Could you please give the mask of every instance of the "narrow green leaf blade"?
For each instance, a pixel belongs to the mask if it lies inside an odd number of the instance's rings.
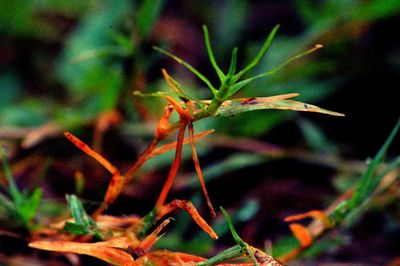
[[[99,230],[94,220],[86,213],[80,200],[74,195],[66,195],[66,198],[69,205],[70,210],[75,222],[69,222],[64,226],[64,230],[65,230],[71,233],[81,235],[92,234],[99,239],[103,239],[103,235]]]
[[[234,239],[237,243],[238,245],[242,247],[243,251],[244,249],[252,261],[255,266],[257,266],[259,265],[252,251],[249,247],[247,243],[243,241],[237,233],[233,226],[232,220],[231,219],[229,215],[222,206],[220,209],[225,219],[228,224],[229,228]]]
[[[68,202],[72,217],[74,218],[75,222],[76,223],[81,225],[88,226],[95,225],[95,223],[90,216],[86,213],[80,200],[74,195],[66,195],[67,202]]]
[[[6,149],[5,147],[1,147],[1,154],[3,166],[7,180],[9,188],[8,189],[9,192],[11,197],[14,204],[17,208],[22,205],[24,201],[24,197],[16,185],[16,184],[12,175],[11,168],[8,162]]]
[[[246,112],[257,110],[270,109],[290,110],[297,111],[301,111],[322,113],[337,116],[344,116],[344,114],[332,111],[327,110],[313,105],[286,99],[299,95],[296,93],[290,93],[292,94],[277,95],[279,96],[264,97],[242,98],[231,100],[225,101],[218,110],[216,114],[218,116],[231,116]]]
[[[296,55],[288,59],[281,64],[268,71],[251,77],[236,83],[230,87],[229,95],[231,96],[241,89],[242,87],[255,80],[261,78],[269,76],[275,73],[284,67],[292,62],[305,56],[323,47],[321,44],[317,44],[312,48],[306,51]],[[233,82],[239,81],[240,76],[238,75],[242,72],[240,72],[233,78]]]
[[[29,222],[36,216],[42,197],[43,194],[42,189],[38,188],[34,190],[34,191],[24,204],[18,209],[19,214],[23,220],[25,224],[25,225],[29,225]]]
[[[228,225],[232,235],[235,241],[239,245],[243,247],[245,244],[245,243],[240,237],[237,233],[233,226],[233,225],[232,221],[230,217],[223,207],[220,207],[220,209]]]
[[[238,49],[239,48],[235,47],[232,52],[230,66],[227,74],[227,78],[230,79],[233,77],[236,70],[237,60],[237,53]]]
[[[86,226],[79,224],[67,221],[65,224],[64,229],[66,231],[69,233],[76,235],[85,235],[90,233],[90,232]]]
[[[178,57],[159,47],[153,46],[153,49],[173,59],[177,62],[185,67],[195,75],[207,85],[214,95],[218,92],[208,79],[191,65],[182,59]]]
[[[256,78],[249,78],[247,79],[246,79],[236,83],[233,85],[229,87],[228,97],[232,96],[237,92],[243,87],[255,79]]]
[[[235,81],[239,80],[241,76],[251,69],[256,66],[267,52],[272,43],[273,40],[280,26],[281,25],[276,25],[272,30],[268,36],[261,49],[254,59],[241,71],[236,75],[235,75],[234,79]]]
[[[244,253],[243,249],[240,245],[236,245],[223,251],[205,261],[198,263],[197,266],[210,266],[215,265],[218,263],[223,262],[227,260],[239,257]]]
[[[209,36],[208,28],[204,25],[203,24],[203,28],[205,44],[209,59],[219,78],[222,83],[225,79],[225,76],[223,72],[218,65],[215,58],[211,45],[210,41]]]
[[[357,185],[353,196],[349,202],[349,209],[353,208],[361,204],[364,200],[366,198],[370,195],[372,189],[376,189],[370,185],[375,182],[373,181],[375,172],[379,164],[383,161],[389,147],[393,140],[397,134],[400,128],[400,118],[391,132],[391,133],[381,148],[378,152],[373,160],[371,160],[366,171],[365,171]]]

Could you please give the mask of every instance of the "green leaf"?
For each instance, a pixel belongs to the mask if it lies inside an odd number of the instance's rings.
[[[209,59],[219,78],[222,83],[225,79],[225,76],[223,72],[219,67],[217,63],[210,43],[209,34],[207,27],[204,24],[203,26],[203,30],[204,34],[205,44]]]
[[[21,220],[23,226],[28,227],[31,220],[36,216],[37,212],[42,196],[42,190],[38,187],[29,197],[22,193],[20,191],[17,187],[11,172],[11,169],[8,163],[6,156],[6,152],[4,146],[1,149],[1,154],[3,161],[3,166],[5,173],[9,186],[8,191],[11,197],[12,201],[10,201],[4,196],[0,194],[0,200],[5,208],[8,212],[11,217],[17,218]]]
[[[237,233],[233,226],[233,225],[232,221],[230,217],[223,207],[220,207],[220,209],[227,223],[233,237],[235,241],[239,245],[243,247],[246,244],[240,237]]]
[[[319,127],[314,123],[310,121],[305,119],[301,119],[300,121],[299,119],[299,124],[301,131],[302,131],[305,138],[310,147],[315,151],[320,152],[332,153],[336,152],[336,148],[333,143],[330,142],[320,127]]]
[[[20,191],[16,185],[16,184],[12,175],[11,169],[7,159],[7,154],[6,149],[5,147],[1,147],[1,154],[3,166],[4,171],[7,179],[8,185],[8,191],[16,208],[17,208],[23,204],[25,199],[23,194]]]
[[[191,72],[195,75],[207,85],[214,95],[217,94],[217,90],[215,88],[207,78],[192,66],[188,63],[182,59],[168,52],[161,48],[154,46],[153,45],[153,49],[173,59],[177,62],[185,67]]]
[[[242,70],[237,74],[235,76],[233,80],[235,82],[241,78],[245,73],[257,65],[263,57],[267,52],[273,40],[280,25],[276,25],[270,33],[263,45],[261,49],[254,59]]]
[[[292,110],[297,111],[301,111],[322,113],[337,116],[344,116],[344,114],[320,108],[314,105],[308,104],[301,102],[291,100],[287,100],[287,98],[291,98],[299,95],[296,93],[289,94],[285,94],[275,96],[265,97],[242,98],[225,101],[217,111],[216,116],[232,116],[236,115],[240,113],[252,111],[256,110],[271,109]]]
[[[86,235],[90,233],[90,232],[86,226],[79,224],[67,221],[64,227],[64,230],[72,234],[77,235]]]
[[[74,218],[75,222],[75,223],[86,226],[95,225],[95,223],[91,217],[86,213],[80,200],[74,195],[66,195],[67,202],[68,202],[72,217]]]
[[[237,60],[237,53],[238,49],[239,48],[235,47],[232,52],[230,66],[227,75],[227,79],[231,79],[233,77],[236,70]]]
[[[312,48],[306,51],[296,55],[286,60],[286,61],[270,70],[264,73],[253,76],[247,79],[241,81],[231,86],[229,90],[229,95],[233,95],[234,94],[244,86],[253,81],[257,79],[272,75],[290,63],[307,55],[323,47],[322,45],[318,44]],[[238,76],[242,71],[235,75],[232,81],[236,82],[240,77],[240,75],[238,79]],[[257,63],[257,65],[259,61],[258,59]]]
[[[119,27],[129,14],[132,4],[126,0],[122,0],[113,2],[105,1],[95,2],[93,6],[86,12],[84,17],[80,20],[78,25],[65,42],[63,52],[57,66],[57,77],[65,84],[67,89],[71,91],[73,97],[77,92],[81,98],[91,98],[95,90],[97,93],[108,76],[108,72],[112,69],[115,62],[111,62],[103,57],[112,51],[119,53],[120,50],[114,47],[108,48],[115,42],[115,38],[110,35],[110,29],[115,29]],[[76,58],[83,57],[87,59],[72,63]]]
[[[232,220],[231,219],[227,212],[225,211],[223,207],[220,207],[220,209],[228,225],[232,235],[235,241],[243,250],[245,250],[251,259],[255,266],[258,266],[258,263],[254,256],[253,252],[252,252],[247,243],[243,241],[237,233],[233,226]]]
[[[155,208],[142,218],[143,223],[142,227],[139,233],[139,234],[141,238],[145,236],[147,232],[154,223],[156,217],[157,211],[157,209]]]
[[[368,162],[368,166],[361,177],[357,184],[354,192],[352,197],[348,201],[344,201],[340,203],[332,213],[329,218],[335,223],[339,223],[346,219],[351,219],[355,214],[365,207],[366,203],[370,200],[378,187],[380,182],[387,172],[399,166],[400,160],[396,160],[390,164],[376,177],[376,171],[378,170],[380,163],[382,163],[386,155],[388,149],[398,132],[400,128],[400,117],[395,126],[387,139],[381,148],[378,152],[373,159]]]
[[[103,239],[103,236],[100,231],[99,231],[95,222],[85,211],[81,202],[75,195],[66,195],[67,202],[68,202],[72,217],[73,217],[75,222],[70,222],[65,224],[64,230],[65,230],[71,233],[77,233],[80,235],[92,234],[99,239]]]
[[[137,23],[137,27],[139,34],[143,39],[147,38],[150,33],[153,26],[160,14],[162,7],[164,3],[164,0],[144,0],[140,6],[138,12]]]
[[[37,214],[38,208],[39,208],[42,197],[43,194],[42,189],[38,188],[34,190],[34,191],[31,195],[18,209],[19,214],[23,220],[25,224],[25,225],[29,225],[29,223]]]
[[[236,83],[232,85],[229,87],[228,96],[229,97],[233,96],[236,92],[237,92],[243,87],[254,80],[255,79],[250,78]]]
[[[236,258],[240,256],[244,253],[243,249],[240,245],[236,245],[232,247],[225,250],[221,252],[209,259],[205,261],[198,263],[197,266],[211,266],[224,261],[231,259]]]
[[[349,203],[349,208],[353,208],[359,205],[364,201],[366,197],[370,197],[371,192],[376,188],[371,186],[371,183],[375,183],[373,179],[378,166],[384,159],[386,155],[388,149],[400,128],[400,118],[396,124],[391,133],[379,151],[374,158],[368,163],[368,167],[361,178],[357,185],[356,190],[355,188],[354,194]]]

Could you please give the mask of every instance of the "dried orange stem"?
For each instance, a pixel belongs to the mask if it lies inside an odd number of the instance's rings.
[[[156,219],[157,220],[166,215],[177,208],[184,209],[182,210],[186,211],[201,228],[214,239],[218,239],[218,236],[214,231],[208,224],[201,216],[191,202],[186,200],[173,200],[173,201],[166,205],[162,206],[159,207]]]
[[[164,96],[164,97],[174,108],[178,113],[181,118],[188,118],[188,114],[176,100],[168,96]]]
[[[163,74],[165,80],[169,86],[173,89],[175,93],[179,94],[181,92],[176,86],[172,80],[173,80],[171,76],[170,76],[166,70],[166,69],[163,68],[162,70],[162,74]]]
[[[133,177],[134,177],[139,169],[149,158],[156,146],[160,140],[156,138],[148,145],[148,146],[144,152],[140,155],[138,159],[131,167],[126,173],[124,176],[125,176],[125,180],[124,184],[126,184],[130,182]]]
[[[308,212],[296,215],[289,216],[285,218],[285,222],[291,222],[301,220],[305,218],[311,217],[312,218],[318,220],[322,222],[326,228],[328,228],[332,226],[332,222],[331,222],[326,214],[322,211],[317,210],[313,210]]]
[[[107,189],[107,191],[103,203],[99,207],[91,216],[96,217],[104,212],[108,205],[114,202],[120,194],[124,186],[131,181],[131,180],[135,175],[139,169],[147,160],[149,156],[157,145],[158,141],[157,139],[154,139],[149,145],[144,152],[140,155],[138,159],[134,164],[128,171],[124,176],[119,175],[117,176],[113,176]]]
[[[92,149],[86,144],[82,141],[73,135],[69,132],[64,132],[65,137],[66,137],[76,146],[84,152],[93,158],[97,161],[110,172],[113,176],[118,175],[120,175],[119,170],[114,166],[106,159],[103,156],[96,152]]]
[[[159,238],[159,236],[158,236],[162,229],[167,226],[172,218],[167,218],[169,219],[164,220],[156,229],[141,242],[137,248],[140,252],[146,253],[150,251],[150,250],[154,244]]]
[[[155,148],[152,152],[148,157],[148,159],[152,158],[169,151],[176,148],[177,144],[177,141],[173,141],[173,142],[168,143],[158,148]],[[200,139],[214,132],[213,128],[208,130],[204,131],[197,134],[193,136],[193,139],[196,140]],[[189,138],[184,138],[183,143],[184,144],[190,143],[189,142]]]
[[[207,204],[213,217],[217,216],[216,215],[212,204],[209,198],[204,179],[201,169],[196,150],[195,151],[194,136],[194,132],[193,125],[190,121],[188,124],[189,138],[192,153],[193,163],[194,161],[196,171],[199,178],[199,181],[201,185],[203,192],[204,195],[206,199]]]
[[[166,181],[163,187],[156,204],[156,208],[158,208],[164,205],[166,198],[171,187],[180,165],[182,150],[183,141],[186,125],[185,123],[181,123],[178,134],[176,150],[175,153],[175,157],[168,176]]]
[[[294,223],[289,225],[290,229],[293,233],[295,237],[299,240],[301,247],[306,247],[310,246],[312,242],[312,238],[307,228],[300,224]]]

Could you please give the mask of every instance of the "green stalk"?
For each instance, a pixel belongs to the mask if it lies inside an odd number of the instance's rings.
[[[243,248],[239,245],[236,245],[223,251],[219,253],[215,256],[205,261],[198,263],[197,266],[209,266],[214,265],[217,263],[218,263],[231,259],[236,258],[244,254],[244,252]]]

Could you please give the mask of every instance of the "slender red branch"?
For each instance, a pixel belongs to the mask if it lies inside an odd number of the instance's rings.
[[[201,169],[196,150],[195,151],[194,136],[194,132],[193,125],[190,121],[188,124],[189,138],[189,140],[191,148],[193,161],[194,162],[196,171],[199,178],[199,181],[201,185],[203,192],[204,195],[206,199],[207,204],[213,217],[217,216],[216,215],[215,211],[208,195],[205,182],[202,173]]]
[[[182,209],[187,212],[200,227],[208,234],[214,239],[218,239],[218,236],[214,231],[208,224],[201,216],[191,202],[186,200],[173,200],[173,201],[163,206],[159,206],[156,220],[160,219],[169,213],[178,208]]]
[[[160,194],[156,204],[156,208],[158,208],[164,205],[166,198],[171,187],[180,165],[181,156],[182,152],[182,148],[186,123],[181,123],[178,134],[177,140],[177,144],[175,153],[175,157],[168,176],[166,181]]]
[[[73,135],[69,132],[64,132],[65,137],[67,138],[76,146],[81,150],[93,158],[97,161],[104,167],[114,176],[120,175],[120,173],[118,169],[114,166],[106,159],[101,155],[92,149],[86,144],[82,141]]]

